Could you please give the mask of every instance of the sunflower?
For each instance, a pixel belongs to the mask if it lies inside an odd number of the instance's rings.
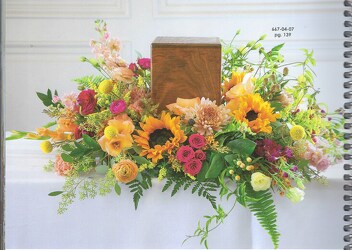
[[[184,142],[187,138],[183,132],[180,127],[180,118],[179,116],[171,118],[170,114],[163,112],[160,119],[157,119],[153,117],[148,117],[145,122],[140,124],[142,130],[137,130],[138,135],[134,135],[135,141],[142,149],[140,156],[146,156],[150,159],[155,163],[159,160],[163,158],[162,154],[166,152],[170,154],[173,148],[177,147],[180,143]]]
[[[270,103],[264,101],[258,93],[256,94],[250,94],[242,96],[238,99],[232,100],[227,104],[227,108],[231,110],[231,115],[233,115],[236,120],[246,123],[250,127],[253,132],[257,133],[261,132],[270,133],[272,132],[272,128],[269,123],[276,121],[280,116],[279,114],[274,114],[273,109],[270,105]]]

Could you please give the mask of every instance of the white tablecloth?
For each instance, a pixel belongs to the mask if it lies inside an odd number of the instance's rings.
[[[180,192],[171,198],[169,192],[161,193],[162,183],[154,182],[153,188],[145,193],[140,202],[138,210],[134,210],[132,197],[127,188],[122,188],[122,194],[119,198],[113,193],[105,197],[99,197],[93,200],[76,201],[64,215],[57,215],[56,211],[60,197],[48,197],[48,193],[61,189],[64,179],[52,173],[43,172],[42,167],[50,159],[54,159],[54,154],[43,155],[39,148],[40,141],[33,141],[19,140],[6,142],[6,208],[5,212],[6,234],[5,238],[6,248],[200,248],[199,239],[191,239],[181,246],[186,234],[192,234],[201,216],[213,214],[212,208],[207,200],[191,194],[190,191]],[[305,200],[299,204],[293,205],[289,200],[279,197],[275,197],[278,213],[278,225],[281,233],[280,248],[293,248],[340,249],[344,246],[343,237],[344,194],[342,176],[344,172],[341,165],[329,169],[326,174],[329,178],[329,185],[325,186],[315,183],[307,185]],[[271,241],[266,233],[246,209],[238,205],[221,227],[209,234],[209,248],[272,248]]]

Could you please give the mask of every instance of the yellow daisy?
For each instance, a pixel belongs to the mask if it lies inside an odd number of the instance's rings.
[[[144,123],[140,123],[142,130],[137,130],[138,135],[134,135],[135,143],[142,148],[140,155],[145,156],[150,159],[155,163],[159,160],[163,158],[162,154],[166,152],[170,154],[173,148],[178,147],[180,143],[184,142],[187,138],[183,132],[180,127],[180,118],[179,116],[171,118],[170,114],[163,112],[160,119],[157,119],[153,117],[148,117]]]
[[[256,94],[250,94],[242,96],[236,100],[232,100],[227,104],[227,108],[231,110],[231,115],[233,115],[236,120],[246,123],[250,127],[253,132],[257,133],[261,132],[270,133],[272,132],[272,128],[270,125],[271,122],[275,122],[280,116],[279,114],[274,114],[273,109],[270,105],[270,103],[264,101],[258,93]]]

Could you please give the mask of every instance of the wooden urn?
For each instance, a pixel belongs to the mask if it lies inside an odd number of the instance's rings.
[[[152,98],[154,102],[159,104],[159,111],[164,110],[166,105],[176,102],[176,98],[187,98],[204,97],[216,102],[219,106],[221,99],[221,44],[219,38],[213,37],[157,37],[153,42],[151,46],[151,68]]]

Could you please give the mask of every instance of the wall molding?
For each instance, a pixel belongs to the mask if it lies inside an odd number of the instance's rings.
[[[51,56],[53,61],[57,61],[57,57],[78,57],[82,56],[93,57],[95,56],[91,53],[91,49],[87,41],[6,41],[5,48],[5,53],[7,60],[12,60],[39,61],[46,57],[49,61]],[[121,43],[121,55],[128,63],[132,58],[132,41],[127,40],[123,40]],[[68,58],[64,61],[73,63],[75,62]]]
[[[90,47],[86,41],[6,41],[5,53],[7,57],[12,56],[30,55],[29,60],[35,60],[34,57],[39,58],[46,55],[65,56],[92,56]],[[314,50],[315,57],[317,61],[342,61],[344,49],[343,44],[344,39],[293,39],[284,41],[279,39],[278,40],[272,39],[267,39],[262,42],[264,47],[268,50],[276,45],[285,42],[284,53],[287,59],[303,57],[303,53],[300,49],[305,48],[309,50]],[[126,40],[121,41],[122,46],[121,51],[121,55],[126,61],[130,61],[132,58],[132,54],[134,50],[132,41]],[[233,44],[238,47],[246,44],[249,40],[236,39]]]
[[[190,1],[186,0],[153,0],[153,5],[154,17],[167,17],[174,16],[172,17],[197,16],[216,16],[231,15],[266,14],[294,12],[296,14],[311,12],[311,13],[332,12],[337,12],[342,14],[344,7],[339,1],[333,0],[284,0],[286,1],[279,0],[272,0],[264,2],[260,0],[194,0]]]
[[[126,18],[130,16],[130,1],[126,0],[106,0],[102,1],[96,0],[49,0],[6,0],[6,18],[96,18],[100,17],[109,18]]]

